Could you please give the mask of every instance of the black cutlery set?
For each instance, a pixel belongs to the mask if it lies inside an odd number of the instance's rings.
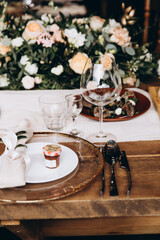
[[[129,196],[131,189],[132,185],[132,181],[129,164],[128,161],[125,151],[120,151],[120,149],[117,143],[113,140],[109,140],[105,145],[103,149],[102,150],[101,148],[104,159],[105,163],[106,161],[110,166],[111,170],[110,187],[110,196],[118,196],[118,190],[116,181],[114,168],[116,163],[119,162],[120,168],[124,169],[127,171],[128,177],[128,183],[127,196]],[[103,196],[105,189],[105,172],[103,167],[102,174],[102,187],[100,191],[100,195]]]

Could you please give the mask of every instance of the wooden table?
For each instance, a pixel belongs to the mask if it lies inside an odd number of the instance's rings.
[[[81,191],[70,196],[57,200],[49,201],[38,203],[0,203],[0,212],[1,226],[4,226],[22,239],[31,240],[42,239],[47,236],[68,236],[103,235],[145,234],[160,233],[160,147],[160,141],[141,141],[137,142],[127,142],[119,143],[120,149],[126,151],[131,171],[133,185],[130,196],[126,196],[127,186],[127,174],[125,170],[120,168],[117,162],[115,171],[119,194],[119,197],[110,197],[109,194],[110,168],[106,162],[105,165],[106,189],[103,197],[100,197],[101,181],[101,176],[99,175],[91,184]]]

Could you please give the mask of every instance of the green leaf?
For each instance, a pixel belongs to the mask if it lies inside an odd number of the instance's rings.
[[[17,136],[22,134],[26,134],[27,133],[24,129],[23,131],[18,131],[16,134]]]
[[[115,45],[114,44],[110,44],[110,43],[106,45],[105,49],[106,51],[113,50],[117,51],[117,49]]]
[[[27,136],[21,135],[17,136],[18,141],[19,140],[22,139],[27,138]]]
[[[5,36],[2,40],[3,41],[1,41],[4,46],[8,47],[10,45],[11,41],[8,37],[9,36]]]
[[[27,149],[27,146],[23,144],[19,144],[14,148],[22,147],[26,147]]]
[[[126,47],[125,49],[126,53],[132,56],[136,55],[135,54],[135,50],[134,49],[130,47]]]

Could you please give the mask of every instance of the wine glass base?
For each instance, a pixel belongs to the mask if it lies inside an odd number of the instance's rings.
[[[93,134],[89,135],[87,138],[87,140],[94,144],[95,145],[99,147],[101,147],[105,145],[109,140],[113,140],[116,141],[116,138],[113,134],[109,133],[103,133],[103,135]]]
[[[68,133],[71,135],[77,137],[83,137],[83,132],[82,131],[78,131],[74,132],[76,131],[72,131]]]

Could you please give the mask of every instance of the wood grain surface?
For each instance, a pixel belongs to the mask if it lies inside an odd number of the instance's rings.
[[[106,189],[103,198],[101,197],[99,193],[101,186],[101,176],[97,177],[94,182],[80,192],[68,197],[54,201],[46,201],[42,203],[13,203],[8,202],[0,204],[0,212],[1,220],[10,220],[39,219],[82,218],[108,217],[119,216],[152,216],[150,215],[160,216],[160,208],[158,207],[160,203],[160,141],[141,141],[135,142],[119,143],[121,150],[125,150],[127,154],[132,176],[133,186],[129,197],[126,196],[127,186],[127,174],[125,170],[120,168],[118,163],[116,164],[115,171],[119,193],[119,197],[110,197],[109,194],[110,168],[106,162],[105,165]],[[6,195],[7,191],[5,191]]]
[[[160,118],[160,101],[158,99],[158,91],[160,88],[159,86],[149,86],[148,89],[149,93],[151,97],[155,107],[158,113],[158,114]]]
[[[48,236],[98,235],[111,234],[139,234],[160,233],[159,222],[160,224],[160,141],[139,141],[137,142],[127,142],[119,143],[120,149],[126,151],[131,171],[133,186],[129,197],[126,194],[128,182],[127,181],[127,174],[125,170],[120,168],[118,163],[116,164],[115,171],[119,194],[119,197],[110,197],[109,194],[110,168],[106,162],[105,165],[106,189],[103,197],[100,197],[101,181],[101,176],[99,175],[91,184],[81,191],[62,199],[40,203],[3,203],[5,202],[0,203],[0,219],[4,221],[15,220],[20,220],[20,226],[7,226],[7,228],[13,231],[21,226],[23,232],[28,222],[32,221],[38,225],[39,232],[41,235]]]

